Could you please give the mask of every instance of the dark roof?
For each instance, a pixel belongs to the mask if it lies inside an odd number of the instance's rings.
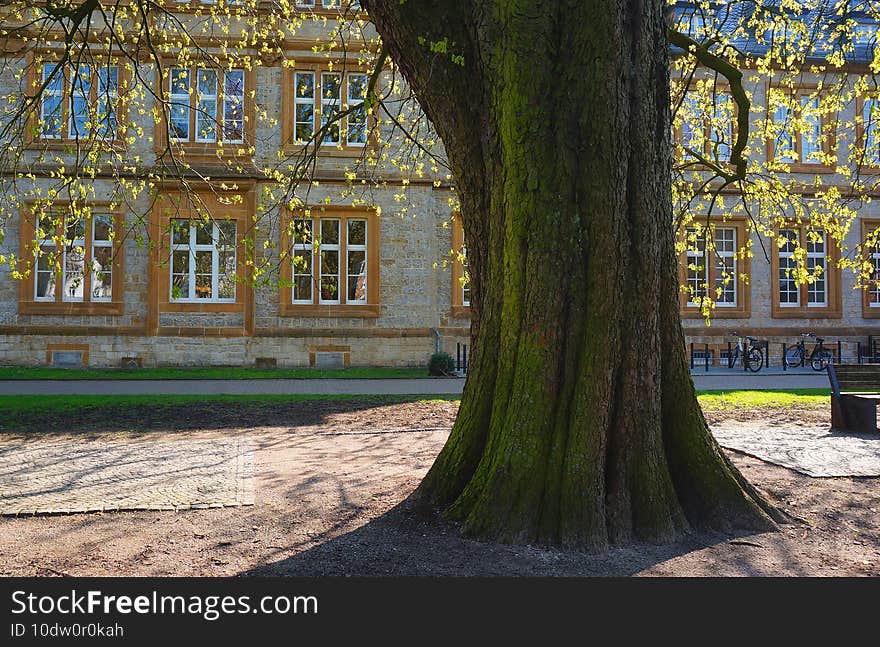
[[[840,34],[835,34],[835,28],[851,20],[854,24],[855,50],[844,54],[845,59],[852,63],[863,63],[873,61],[875,47],[880,46],[876,16],[880,15],[880,0],[812,0],[800,4],[804,7],[799,11],[785,10],[790,16],[807,25],[809,46],[808,61],[824,61],[831,53],[842,50],[844,42]],[[732,0],[728,2],[714,2],[706,13],[693,2],[680,1],[674,6],[675,24],[685,32],[690,25],[696,34],[702,21],[711,26],[714,33],[721,35],[741,52],[757,57],[765,55],[773,42],[779,43],[784,34],[765,33],[763,38],[759,38],[749,23],[753,16],[780,11],[780,0],[745,1],[741,0]],[[673,47],[673,52],[682,53],[681,49]]]

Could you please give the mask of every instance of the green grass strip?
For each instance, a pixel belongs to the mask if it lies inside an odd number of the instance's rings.
[[[426,395],[422,396],[405,395],[301,394],[222,395],[180,394],[176,395],[22,395],[0,396],[0,416],[27,413],[55,413],[91,409],[107,409],[134,406],[168,409],[196,403],[215,402],[221,403],[264,404],[335,400],[351,400],[375,402],[376,406],[398,402],[427,401],[457,401],[461,396]],[[772,391],[707,391],[698,393],[699,401],[705,410],[714,410],[807,407],[813,408],[828,405],[829,391],[824,389],[795,389]]]
[[[703,409],[709,411],[718,411],[740,409],[783,408],[804,407],[815,408],[821,406],[829,406],[830,389],[791,389],[789,390],[771,390],[707,391],[698,392],[698,398]]]

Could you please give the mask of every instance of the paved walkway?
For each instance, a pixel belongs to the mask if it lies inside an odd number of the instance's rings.
[[[762,420],[752,421],[727,421],[712,427],[713,434],[721,445],[794,470],[811,477],[875,477],[880,476],[880,434],[857,434],[832,431],[826,427],[801,425],[794,421],[788,424],[772,423]]]
[[[272,394],[366,394],[401,395],[453,395],[461,393],[465,379],[455,378],[424,378],[420,379],[269,379],[233,380],[0,380],[0,395],[102,395],[125,394],[160,395],[175,394],[225,394],[248,395]],[[745,374],[741,371],[723,371],[719,370],[704,374],[696,370],[693,375],[696,387],[701,390],[761,390],[819,388],[828,388],[828,379],[824,373],[773,373]]]
[[[11,516],[56,513],[131,510],[178,510],[251,505],[255,503],[254,464],[255,438],[173,438],[173,434],[164,434],[159,438],[98,439],[37,437],[0,440],[0,515]],[[835,433],[822,426],[802,426],[795,422],[781,425],[759,420],[754,422],[728,421],[711,428],[720,445],[746,453],[814,477],[857,476],[880,477],[880,436]],[[325,426],[317,433],[288,435],[287,442],[295,438],[298,455],[285,454],[284,443],[271,445],[275,462],[295,463],[299,479],[311,483],[333,472],[333,465],[344,464],[352,447],[341,448],[338,436],[346,431]],[[446,427],[411,429],[372,429],[368,435],[383,434],[382,447],[413,432],[449,432]],[[369,461],[376,446],[365,445],[360,459]],[[412,469],[408,458],[400,463],[401,469]],[[364,429],[352,433],[364,436]]]
[[[77,439],[46,442],[42,439],[12,440],[0,443],[0,515],[130,510],[175,510],[250,505],[254,504],[253,465],[253,443],[244,439],[178,440],[133,439],[114,441],[101,441]]]

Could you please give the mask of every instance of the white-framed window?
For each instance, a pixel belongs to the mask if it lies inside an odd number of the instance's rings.
[[[351,146],[365,146],[367,139],[367,111],[365,106],[355,107],[363,103],[366,98],[368,79],[367,74],[359,73],[348,73],[347,78],[347,99],[349,108],[354,108],[347,116],[347,126],[346,143]]]
[[[311,71],[297,71],[294,75],[294,142],[301,143],[308,141],[312,136],[315,130],[315,73]]]
[[[313,263],[314,253],[313,220],[305,218],[294,219],[293,229],[292,266],[292,304],[313,304]]]
[[[63,248],[62,269],[62,282],[63,288],[62,301],[71,302],[83,302],[85,275],[85,225],[81,219],[77,219],[67,225]]]
[[[793,163],[797,161],[797,154],[794,136],[791,131],[791,122],[793,117],[791,108],[786,105],[781,105],[776,107],[773,119],[778,130],[774,145],[774,158],[776,162]]]
[[[350,304],[367,304],[367,290],[368,272],[367,257],[368,223],[366,219],[348,218],[346,222],[347,231],[346,236],[346,255],[347,285],[346,302]]]
[[[222,137],[224,142],[235,143],[244,143],[244,110],[245,88],[245,78],[243,70],[230,70],[223,73],[224,85],[222,99],[222,114],[223,118],[222,125],[223,130]]]
[[[37,262],[34,285],[34,301],[57,302],[56,282],[58,280],[56,259],[60,260],[60,299],[64,302],[112,302],[113,255],[114,251],[114,218],[112,214],[96,212],[91,214],[90,218],[68,218],[61,224],[58,216],[47,215],[42,218],[36,234],[40,249],[40,256]],[[88,267],[90,290],[86,295],[86,275]],[[58,231],[63,229],[64,233],[59,247]]]
[[[865,163],[874,166],[880,166],[880,99],[874,98],[869,98],[864,100],[862,109],[865,155]]]
[[[807,261],[807,269],[815,278],[807,284],[807,307],[824,307],[828,305],[827,264],[827,244],[825,232],[821,230],[806,233]]]
[[[801,96],[800,101],[802,119],[807,126],[799,133],[801,148],[801,162],[806,163],[818,163],[822,161],[817,156],[822,155],[821,136],[821,118],[819,112],[819,101],[818,97]]]
[[[880,308],[880,241],[871,248],[870,256],[870,260],[873,267],[873,273],[872,277],[873,281],[869,290],[869,307],[874,308]]]
[[[716,307],[736,307],[738,298],[737,291],[737,262],[736,258],[737,244],[736,229],[731,227],[716,227],[713,236],[714,276],[715,292],[714,296]]]
[[[730,161],[732,147],[734,140],[733,134],[734,102],[731,93],[722,92],[717,94],[714,104],[712,120],[710,124],[710,155],[723,163]]]
[[[702,153],[704,148],[704,122],[702,112],[702,104],[698,96],[689,92],[685,96],[682,106],[685,112],[682,121],[682,145],[687,149]],[[686,149],[685,154],[686,157],[693,157]]]
[[[708,267],[705,261],[706,247],[706,240],[704,235],[698,234],[696,229],[692,228],[687,231],[688,248],[686,254],[687,265],[686,272],[687,296],[687,306],[692,307],[701,307],[703,299],[706,295],[706,287],[708,283]]]
[[[39,245],[39,255],[36,265],[34,288],[34,301],[47,301],[54,302],[56,298],[55,288],[56,278],[56,271],[54,261],[57,252],[56,235],[57,227],[51,218],[41,219],[36,234]]]
[[[175,302],[234,302],[236,286],[236,223],[229,221],[207,222],[196,220],[174,219],[171,224],[172,232],[170,286],[170,301]]]
[[[113,65],[101,66],[97,69],[97,78],[96,121],[93,125],[101,135],[115,137],[117,130],[117,117],[116,106],[118,102],[119,80],[119,73],[118,66]]]
[[[318,250],[319,290],[319,304],[340,304],[340,220],[335,218],[320,219],[320,238]]]
[[[712,110],[711,117],[706,114],[706,105],[697,92],[687,92],[681,107],[685,111],[682,121],[682,145],[686,148],[722,162],[729,162],[733,140],[733,130],[734,102],[729,92],[716,92],[711,99]],[[685,157],[693,157],[689,152],[685,151]]]
[[[58,69],[55,62],[41,65],[41,84],[47,84],[40,97],[40,138],[53,140],[85,138],[93,134],[104,137],[115,138],[118,130],[117,111],[119,84],[119,70],[117,65],[89,65],[67,66]],[[68,116],[65,123],[63,114],[66,103]]]
[[[292,115],[288,116],[285,124],[287,143],[302,145],[310,141],[317,131],[321,130],[321,144],[329,144],[339,147],[360,148],[366,146],[368,134],[368,114],[364,105],[369,77],[366,73],[302,69],[293,71],[286,83],[284,100],[292,105]],[[344,117],[339,115],[345,111]]]
[[[94,214],[91,223],[91,301],[103,302],[112,300],[113,223],[113,217],[108,214]]]
[[[800,307],[800,289],[795,280],[796,262],[794,255],[798,239],[798,230],[784,229],[779,231],[779,236],[781,240],[785,241],[779,249],[778,254],[778,290],[780,307]]]
[[[78,138],[87,134],[90,113],[91,91],[91,68],[87,65],[80,65],[75,68],[71,79],[69,120],[68,131],[71,138]]]
[[[172,68],[169,73],[170,83],[170,123],[171,139],[179,141],[188,141],[190,137],[190,95],[189,91],[191,83],[190,79],[191,71],[185,68]]]
[[[698,234],[695,228],[688,229],[687,236],[689,247],[686,252],[687,259],[686,282],[688,293],[687,307],[702,307],[704,298],[708,296],[714,301],[716,307],[727,307],[732,308],[738,306],[737,248],[737,231],[735,227],[727,227],[715,226],[712,232],[711,244],[708,244],[704,233]]]
[[[182,142],[215,143],[244,143],[245,70],[241,69],[221,70],[198,68],[171,67],[169,71],[170,121],[171,140]]]
[[[340,110],[342,74],[337,72],[321,72],[321,127],[327,126],[322,142],[336,144],[340,143],[340,134],[339,121],[333,119]]]
[[[42,83],[46,84],[42,97],[40,120],[41,120],[41,137],[48,139],[62,139],[64,82],[64,78],[61,70],[55,71],[55,64],[45,63],[42,68]]]
[[[212,143],[217,140],[218,94],[218,76],[216,70],[197,69],[197,77],[195,123],[195,141]]]
[[[370,267],[377,252],[370,241],[375,223],[371,223],[369,218],[359,215],[329,215],[325,217],[297,217],[292,222],[291,237],[291,305],[330,305],[359,306],[376,305],[369,302],[370,291],[374,289],[373,281],[379,281],[375,275],[370,276]]]

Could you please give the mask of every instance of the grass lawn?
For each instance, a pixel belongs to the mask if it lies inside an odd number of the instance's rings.
[[[40,366],[31,367],[9,366],[0,366],[0,380],[78,380],[101,379],[141,379],[156,380],[179,379],[235,379],[239,380],[262,379],[369,378],[375,379],[428,377],[427,368],[352,367],[343,369],[321,369],[307,368],[265,369],[234,367],[164,367],[131,369],[121,368],[64,368]]]
[[[738,409],[784,408],[829,406],[830,389],[797,389],[769,391],[756,390],[752,391],[704,391],[698,392],[698,398],[703,409],[709,411],[720,411]]]
[[[0,396],[0,416],[14,416],[19,414],[58,413],[100,409],[123,408],[129,406],[144,406],[167,409],[195,403],[214,402],[228,404],[241,403],[246,405],[336,400],[356,400],[362,402],[375,402],[377,406],[390,403],[410,401],[459,400],[458,396],[353,395],[349,394],[316,395],[306,394],[235,395],[28,395]],[[717,411],[739,409],[810,407],[827,406],[829,391],[824,389],[795,389],[775,391],[707,391],[698,393],[699,400],[705,410]]]

